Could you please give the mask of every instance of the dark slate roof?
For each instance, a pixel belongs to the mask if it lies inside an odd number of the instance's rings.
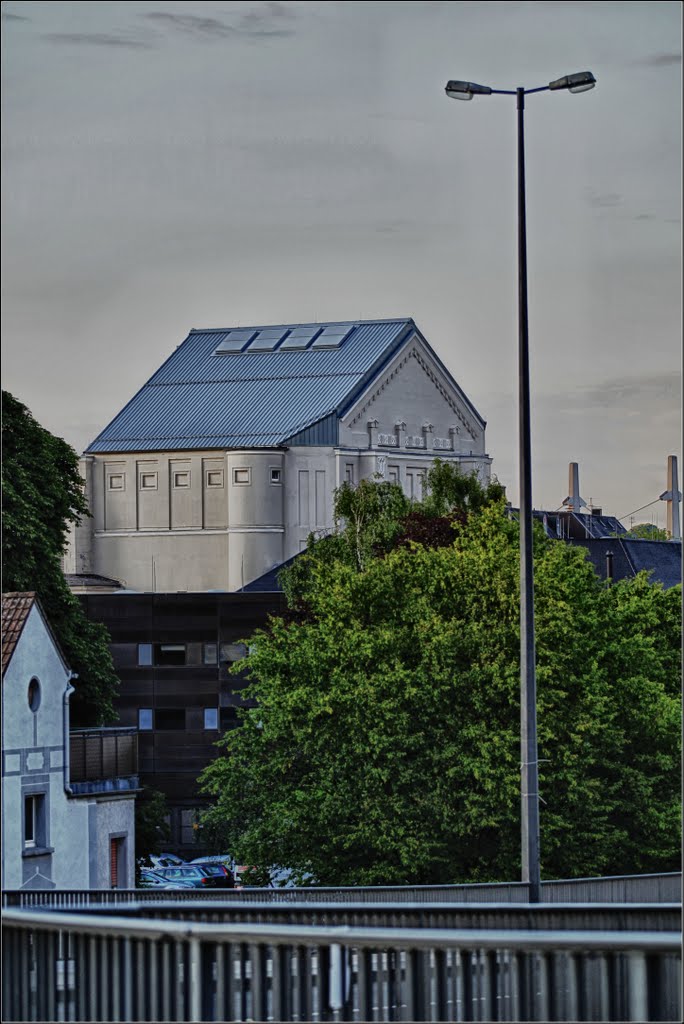
[[[80,574],[65,573],[65,578],[67,583],[70,588],[77,587],[106,587],[114,589],[121,589],[123,585],[121,582],[112,578],[90,573]]]
[[[682,541],[654,541],[635,539],[611,538],[585,540],[569,540],[575,545],[584,547],[588,552],[588,556],[599,576],[605,580],[607,571],[606,555],[611,552],[613,556],[613,579],[633,578],[637,573],[644,570],[650,573],[651,582],[660,583],[667,589],[682,582]]]
[[[282,587],[279,581],[279,573],[284,569],[290,566],[300,556],[298,554],[293,556],[289,559],[275,566],[265,574],[252,581],[241,589],[238,593],[282,593]]]
[[[411,318],[323,324],[303,324],[212,330],[194,330],[87,449],[88,453],[279,446],[328,416],[340,417],[375,376],[417,329]],[[484,422],[447,370],[441,367],[474,417],[484,426]],[[308,339],[304,348],[288,348],[298,335]]]
[[[579,539],[577,540],[608,538],[625,533],[625,528],[617,518],[610,516],[578,513],[565,509],[552,512],[537,510],[533,512],[534,517],[543,524],[546,534],[553,539]]]

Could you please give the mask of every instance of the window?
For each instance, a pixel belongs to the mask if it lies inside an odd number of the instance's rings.
[[[156,471],[151,473],[141,473],[139,478],[140,482],[140,489],[157,489],[158,484],[157,481],[158,480]]]
[[[30,681],[28,689],[28,702],[31,711],[35,713],[39,708],[41,700],[41,694],[40,685],[38,679],[34,677]]]
[[[178,709],[156,709],[155,717],[157,730],[185,730],[185,708]]]
[[[354,484],[354,464],[346,464],[345,469],[345,476],[346,482],[352,485]]]
[[[215,643],[204,643],[202,650],[202,656],[203,664],[208,665],[216,665],[218,660],[218,645]]]
[[[247,655],[247,647],[243,644],[238,644],[222,643],[220,646],[220,658],[221,662],[235,662],[240,660]]]
[[[220,708],[220,726],[222,731],[226,731],[238,727],[240,723],[237,712],[237,708],[233,706]]]
[[[173,484],[174,488],[190,488],[190,471],[173,472]]]
[[[45,794],[33,794],[24,797],[24,849],[43,849],[47,847],[45,803]]]
[[[233,468],[233,485],[251,485],[251,468]]]
[[[152,644],[148,643],[138,644],[138,658],[137,662],[139,666],[151,666],[153,663],[153,656],[152,658],[153,651]]]
[[[148,731],[153,729],[153,710],[149,708],[140,708],[138,711],[138,729],[142,731]]]
[[[159,666],[178,666],[186,664],[186,648],[184,644],[155,644],[155,656],[154,663]]]
[[[110,474],[107,479],[107,485],[109,490],[125,490],[125,478],[124,474]]]
[[[282,480],[281,475],[281,470],[278,468],[270,468],[270,482],[273,484],[281,484]]]
[[[224,479],[223,470],[218,471],[207,471],[206,478],[206,483],[207,487],[224,487]]]
[[[218,729],[218,708],[204,708],[204,730],[214,730]]]

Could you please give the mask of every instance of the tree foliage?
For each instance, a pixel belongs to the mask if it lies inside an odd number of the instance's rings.
[[[633,526],[624,534],[619,535],[621,539],[640,539],[658,541],[667,541],[669,538],[666,530],[650,523],[638,523]]]
[[[450,543],[404,541],[412,513],[401,511],[392,529],[370,516],[369,534],[356,528],[352,495],[344,491],[345,529],[301,558],[286,584],[298,602],[297,614],[274,620],[252,638],[246,666],[256,707],[242,712],[243,725],[221,741],[226,751],[203,772],[202,784],[216,802],[204,818],[207,835],[246,863],[287,865],[312,874],[320,884],[400,884],[512,879],[519,876],[519,529],[496,492],[468,505],[461,494],[413,507],[423,517],[449,518]],[[608,587],[598,579],[583,550],[545,538],[540,530],[535,536],[535,573],[542,862],[545,878],[675,869],[679,859],[679,588],[665,592],[642,576]]]
[[[164,794],[159,791],[145,787],[141,793],[137,796],[135,806],[135,831],[136,863],[140,865],[148,862],[150,854],[157,854],[163,851],[171,836],[169,821],[169,809]]]
[[[89,515],[83,494],[77,455],[68,444],[39,425],[27,408],[6,392],[2,393],[2,490],[3,530],[2,534],[3,586],[4,591],[35,591],[71,667],[78,675],[72,700],[72,724],[83,725],[98,724],[115,719],[112,701],[118,685],[109,648],[109,635],[104,627],[87,619],[78,600],[68,588],[61,569],[61,561],[66,545],[70,525]]]

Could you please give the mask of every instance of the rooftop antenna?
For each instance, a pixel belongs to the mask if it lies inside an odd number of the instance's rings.
[[[667,485],[668,489],[659,496],[660,500],[667,501],[666,520],[666,527],[669,540],[681,540],[680,513],[679,506],[682,496],[678,488],[678,478],[677,457],[671,454],[668,458],[667,471]]]
[[[567,507],[572,512],[579,513],[582,507],[586,506],[586,502],[581,497],[579,491],[579,470],[578,463],[574,462],[569,464],[569,495],[563,500],[562,505]]]

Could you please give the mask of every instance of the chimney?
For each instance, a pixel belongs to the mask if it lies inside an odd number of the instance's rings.
[[[606,559],[606,579],[609,584],[612,583],[613,577],[613,562],[614,556],[612,551],[608,550],[605,557]]]
[[[585,501],[580,497],[579,488],[579,470],[578,463],[573,462],[569,464],[569,494],[564,500],[562,504],[567,507],[571,512],[579,513],[582,507],[586,505]]]
[[[667,490],[660,495],[660,500],[667,501],[666,524],[668,538],[672,540],[681,540],[680,515],[679,505],[682,495],[678,488],[678,480],[677,457],[672,455],[668,457],[667,480]]]

